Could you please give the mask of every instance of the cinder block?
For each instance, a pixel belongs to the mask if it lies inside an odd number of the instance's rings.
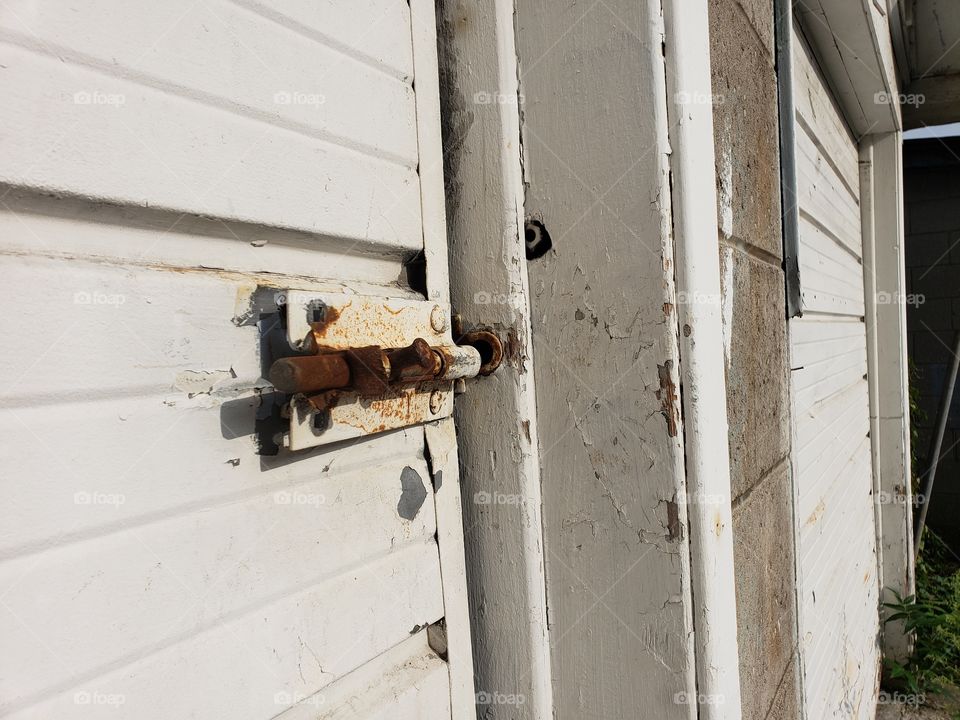
[[[737,0],[750,25],[761,41],[772,64],[775,63],[774,18],[772,0]],[[718,0],[713,0],[712,4]]]
[[[921,396],[938,396],[943,388],[947,370],[947,364],[926,364],[918,366],[923,370],[918,372],[916,385]]]
[[[951,264],[945,259],[939,263],[922,270],[918,268],[911,268],[911,281],[910,293],[924,295],[927,300],[939,298],[954,298],[960,296],[960,268]]]
[[[782,257],[779,166],[777,89],[775,72],[768,49],[751,27],[746,15],[735,0],[714,0],[709,7],[715,147],[718,190],[718,223],[724,236],[737,238],[777,256]],[[746,1],[745,5],[759,7],[759,3]]]
[[[725,281],[723,285],[725,337],[727,356],[727,404],[733,497],[737,497],[751,487],[789,453],[790,442],[789,393],[789,375],[784,306],[784,279],[781,269],[755,259],[735,248],[723,247],[721,251],[721,277],[732,279],[732,284]]]
[[[928,526],[960,554],[960,524],[955,521],[960,514],[960,494],[952,492],[951,481],[960,474],[960,464],[952,458],[938,466],[936,477],[927,520]]]
[[[958,312],[960,312],[960,306],[955,305],[957,301],[946,298],[924,298],[920,303],[918,297],[918,304],[907,304],[906,311],[908,326],[915,326],[920,329],[927,327],[933,330],[950,330],[957,327]]]
[[[948,233],[947,241],[950,252],[950,259],[953,264],[960,265],[960,231],[956,231]],[[955,201],[960,205],[960,197]],[[960,169],[958,169],[958,173],[960,173]]]
[[[954,198],[956,202],[960,202],[960,172],[957,165],[942,167],[930,167],[906,169],[904,175],[904,192],[905,200],[908,204],[918,201],[927,201],[937,199]]]
[[[768,475],[741,504],[736,505],[733,513],[739,653],[744,720],[793,719],[799,716],[799,690],[794,664],[796,656],[795,584],[792,515],[792,494],[788,462],[783,462]]]
[[[905,238],[905,255],[907,267],[916,267],[927,268],[935,263],[950,259],[950,246],[948,242],[949,233],[943,232],[935,233],[912,233]]]
[[[942,198],[931,200],[918,200],[911,203],[905,210],[909,217],[909,233],[923,233],[960,230],[960,203],[954,198]]]

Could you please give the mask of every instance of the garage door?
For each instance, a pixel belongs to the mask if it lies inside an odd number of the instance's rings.
[[[877,573],[870,445],[858,159],[857,146],[834,102],[808,48],[799,36],[794,44],[797,179],[800,231],[799,255],[803,316],[790,322],[797,497],[799,614],[807,713],[810,718],[867,718],[872,710],[871,700],[877,677]]]
[[[450,383],[406,394],[414,409],[390,415],[397,403],[293,407],[265,381],[271,361],[335,327],[330,345],[425,334],[433,345],[450,345],[434,17],[432,1],[194,0],[10,0],[0,11],[0,273],[5,310],[2,407],[3,510],[0,525],[0,703],[10,718],[93,717],[167,718],[474,717],[474,709]]]

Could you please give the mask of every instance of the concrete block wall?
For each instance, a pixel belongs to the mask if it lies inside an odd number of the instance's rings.
[[[915,443],[916,474],[924,473],[928,465],[927,453],[949,364],[954,335],[960,328],[960,138],[908,141],[904,142],[904,181],[906,238],[908,350],[916,374],[914,383],[919,392],[919,404],[923,417],[918,421],[919,433]],[[960,400],[955,392],[943,445],[928,517],[928,524],[960,553],[960,526],[955,522],[960,509]]]
[[[798,718],[800,705],[797,660],[792,493],[789,461],[790,447],[789,360],[786,328],[780,208],[777,87],[775,70],[773,11],[771,0],[710,0],[711,53],[723,301],[725,329],[739,641],[744,719]]]

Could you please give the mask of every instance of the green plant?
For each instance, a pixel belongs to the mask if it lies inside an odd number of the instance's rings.
[[[946,687],[960,685],[960,563],[950,550],[934,532],[927,530],[924,546],[916,567],[916,596],[902,597],[892,591],[896,601],[883,604],[892,611],[884,622],[903,621],[906,630],[915,634],[914,653],[906,663],[887,661],[888,678],[914,693],[937,692]]]

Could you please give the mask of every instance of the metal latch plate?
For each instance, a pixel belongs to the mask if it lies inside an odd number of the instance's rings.
[[[360,346],[402,347],[408,345],[412,338],[423,338],[433,345],[453,345],[444,309],[429,301],[288,290],[286,300],[287,334],[291,347],[306,350],[312,343],[326,351],[341,351]],[[320,413],[303,395],[293,395],[290,405],[290,423],[286,443],[290,450],[301,450],[448,417],[453,411],[453,383],[445,379],[392,390],[378,398],[364,398],[348,391],[337,391],[335,403]]]

